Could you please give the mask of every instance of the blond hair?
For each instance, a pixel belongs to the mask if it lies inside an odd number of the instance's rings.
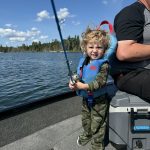
[[[92,29],[88,27],[85,32],[82,33],[81,38],[82,38],[81,40],[80,47],[81,45],[81,50],[84,52],[86,52],[86,48],[87,44],[89,41],[93,41],[97,42],[103,47],[105,51],[107,50],[109,46],[109,42],[110,40],[108,32],[107,32],[103,30],[92,30]]]

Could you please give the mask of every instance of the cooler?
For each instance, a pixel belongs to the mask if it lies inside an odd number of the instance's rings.
[[[147,102],[143,100],[136,96],[125,93],[126,92],[117,91],[116,95],[113,97],[110,103],[109,122],[109,139],[112,144],[116,149],[121,150],[150,150],[150,103]]]

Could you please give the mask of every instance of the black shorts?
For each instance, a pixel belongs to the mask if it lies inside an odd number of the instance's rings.
[[[117,79],[117,82],[116,83],[118,88],[122,91],[124,91],[128,93],[136,95],[143,99],[148,100],[150,103],[150,69],[146,69],[140,68],[141,69],[137,69],[126,74]]]

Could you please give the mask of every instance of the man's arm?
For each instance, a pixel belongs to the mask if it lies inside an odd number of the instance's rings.
[[[117,53],[116,54],[117,58],[121,61],[128,61],[132,62],[146,60],[146,59],[150,59],[150,45],[146,45],[135,42],[137,41],[129,40],[125,40],[121,41],[118,41]]]

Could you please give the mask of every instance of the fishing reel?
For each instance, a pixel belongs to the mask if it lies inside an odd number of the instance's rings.
[[[78,74],[74,73],[73,75],[72,73],[72,81],[74,85],[77,81],[80,81],[80,78]]]

